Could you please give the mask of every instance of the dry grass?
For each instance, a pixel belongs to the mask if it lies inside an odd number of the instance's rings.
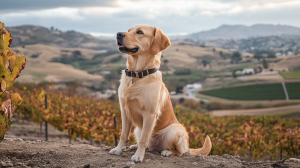
[[[83,56],[88,59],[91,59],[95,54],[99,53],[98,51],[89,49],[77,48],[62,48],[54,46],[40,44],[37,44],[33,45],[26,45],[25,48],[19,47],[13,47],[12,50],[14,51],[18,51],[22,54],[26,56],[28,62],[29,61],[50,61],[54,58],[56,57],[60,57],[61,55],[70,53],[77,50],[78,51],[80,51]],[[38,55],[38,57],[36,58],[32,58],[33,55]]]
[[[73,80],[92,81],[99,81],[99,83],[102,79],[102,76],[89,74],[85,71],[77,69],[76,69],[70,65],[68,65],[60,63],[51,62],[31,61],[27,61],[26,67],[25,68],[22,72],[20,76],[17,80],[19,82],[39,82],[43,81],[54,82],[71,81]]]

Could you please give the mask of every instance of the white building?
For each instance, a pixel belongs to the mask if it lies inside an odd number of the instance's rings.
[[[195,83],[193,84],[187,84],[186,87],[187,89],[194,90],[201,90],[202,89],[202,85],[199,83]]]
[[[255,74],[255,73],[254,69],[243,69],[242,73],[245,74]]]

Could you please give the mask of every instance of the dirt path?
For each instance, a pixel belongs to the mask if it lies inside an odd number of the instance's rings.
[[[6,139],[0,143],[0,165],[3,164],[14,166],[16,168],[26,167],[25,168],[31,167],[38,168],[36,167],[57,168],[70,168],[77,167],[81,168],[98,167],[104,167],[108,168],[115,167],[119,168],[123,167],[150,168],[179,168],[200,167],[211,168],[216,167],[239,168],[246,168],[251,167],[256,168],[261,167],[270,168],[274,167],[279,168],[288,168],[286,167],[300,168],[300,162],[296,161],[273,162],[269,161],[243,161],[237,156],[226,155],[220,156],[193,156],[187,153],[182,156],[177,156],[163,157],[157,152],[146,152],[143,163],[134,163],[129,161],[135,151],[128,150],[123,152],[121,156],[117,156],[108,154],[109,150],[113,147],[96,147],[85,144],[75,144],[75,145],[58,142],[30,141],[23,141],[20,139]]]
[[[271,108],[253,109],[234,110],[215,110],[210,112],[211,115],[214,116],[221,116],[238,115],[250,115],[248,116],[257,115],[262,115],[273,114],[285,112],[300,111],[300,105],[292,105],[290,106],[277,107]]]

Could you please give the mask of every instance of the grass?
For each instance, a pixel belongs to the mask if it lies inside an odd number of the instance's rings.
[[[202,91],[198,92],[200,93],[212,96],[219,97],[227,99],[240,100],[267,100],[282,99],[286,99],[285,94],[281,83],[276,83],[274,84],[263,84],[251,85],[234,87],[226,88],[215,89],[213,90]]]
[[[226,71],[230,71],[231,72],[236,69],[241,69],[252,68],[256,67],[254,63],[248,63],[244,64],[241,64],[236,66],[228,67],[222,70]]]
[[[289,71],[285,72],[280,72],[280,75],[285,79],[300,79],[300,71]]]

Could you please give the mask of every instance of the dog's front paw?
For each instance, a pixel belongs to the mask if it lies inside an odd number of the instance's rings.
[[[161,155],[167,157],[173,154],[172,153],[170,150],[165,150],[161,152]]]
[[[136,154],[132,156],[131,160],[135,162],[135,163],[139,163],[140,161],[140,164],[143,160],[144,156],[142,155]]]
[[[114,155],[120,155],[122,152],[122,148],[121,150],[116,147],[117,148],[113,148],[109,153],[109,154]]]

